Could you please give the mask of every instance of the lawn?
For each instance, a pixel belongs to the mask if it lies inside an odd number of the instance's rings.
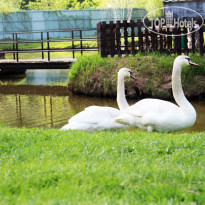
[[[205,145],[204,143],[205,133],[177,133],[173,134],[159,133],[148,133],[140,130],[114,131],[87,133],[76,131],[60,131],[56,129],[20,128],[16,128],[0,127],[0,204],[205,204],[205,188],[204,184],[205,178],[204,170],[205,164]]]

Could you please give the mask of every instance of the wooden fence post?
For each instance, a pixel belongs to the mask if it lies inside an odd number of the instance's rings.
[[[114,28],[113,21],[110,21],[109,29],[109,33],[110,39],[109,37],[110,43],[109,47],[110,45],[110,51],[111,57],[114,57],[115,53],[115,37]]]
[[[135,30],[135,25],[133,20],[130,21],[131,31],[131,36],[132,42],[131,40],[132,50],[132,55],[135,55],[136,54],[135,45],[135,33],[134,28]]]
[[[127,24],[127,20],[123,20],[124,34],[124,42],[125,48],[124,52],[127,56],[128,52],[128,37]]]
[[[187,36],[187,28],[184,27],[183,29],[184,39],[184,53],[189,53],[188,46],[187,45],[188,41]]]
[[[203,55],[204,55],[204,51],[205,53],[204,48],[204,42],[203,31],[203,27],[201,27],[199,31],[200,39],[200,54]]]
[[[152,30],[154,31],[150,33],[151,37],[151,42],[152,48],[151,46],[152,51],[156,51],[156,34],[154,33],[155,31],[155,26],[154,24]]]
[[[199,30],[199,34],[200,48],[200,54],[203,55],[204,55],[205,52],[204,47],[204,42],[203,29],[203,25]],[[202,24],[202,19],[201,18],[199,19],[198,20],[197,22],[199,26],[200,25]]]
[[[170,36],[171,34],[169,26],[167,29],[167,48],[170,52],[172,49],[172,36]]]
[[[102,44],[101,45],[101,50],[102,48],[101,53],[101,57],[107,57],[107,53],[106,49],[107,45],[106,30],[106,21],[103,21],[101,25],[101,33],[102,31],[101,40]]]
[[[174,53],[178,53],[180,56],[181,52],[181,34],[180,36],[181,32],[181,29],[180,28],[176,28],[175,26],[174,31],[175,36],[173,37],[175,37],[174,42],[175,46],[174,44]]]
[[[122,55],[121,50],[121,36],[120,29],[121,25],[120,27],[120,21],[117,21],[116,24],[116,31],[117,45],[117,53],[119,57]]]
[[[195,29],[193,26],[192,31],[191,37],[192,41],[191,43],[192,47],[192,52],[195,53]]]
[[[147,28],[145,28],[145,40],[146,50],[149,51],[149,33]],[[149,26],[148,25],[148,19],[145,19],[145,25]]]
[[[160,53],[164,52],[163,51],[163,37],[164,36],[160,35]],[[159,33],[162,32],[162,28],[159,27]]]
[[[97,39],[98,47],[98,51],[100,54],[101,57],[102,55],[102,30],[101,23],[100,21],[97,25]]]
[[[138,41],[139,51],[143,51],[143,34],[141,30],[142,24],[141,19],[138,19],[137,21],[138,35]]]
[[[178,54],[181,55],[181,28],[178,28],[177,33],[179,36],[177,36],[178,40]]]

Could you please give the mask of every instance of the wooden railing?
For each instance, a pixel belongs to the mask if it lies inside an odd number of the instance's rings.
[[[1,44],[10,44],[12,45],[12,49],[8,49],[4,50],[0,49],[0,54],[4,54],[11,53],[13,54],[13,59],[17,61],[18,63],[19,59],[19,54],[22,53],[34,53],[38,52],[42,53],[40,58],[44,59],[44,54],[46,51],[47,55],[47,59],[49,62],[51,58],[50,53],[53,52],[72,52],[72,57],[75,58],[75,52],[81,52],[82,55],[84,51],[96,51],[99,49],[96,47],[84,47],[83,44],[84,41],[96,41],[97,43],[97,38],[91,38],[83,37],[82,33],[84,32],[82,31],[93,31],[97,29],[77,29],[75,30],[66,30],[50,31],[28,32],[8,33],[0,33],[0,39],[1,39],[1,35],[3,36],[4,35],[8,36],[10,35],[11,40],[0,40],[0,47],[1,49]],[[51,31],[52,33],[59,32],[66,32],[71,35],[71,38],[52,39],[51,40],[50,35]],[[41,47],[40,49],[19,49],[19,44],[26,44],[29,43],[40,43]],[[71,47],[67,48],[52,48],[50,44],[53,42],[72,42]],[[38,32],[40,37],[39,39],[41,40],[23,40],[19,38],[20,35],[25,34],[38,34]],[[74,42],[77,42],[76,41],[80,42],[80,47],[76,48]],[[79,32],[77,36],[78,36],[76,39],[74,33]],[[46,38],[44,38],[44,34],[46,34]],[[45,45],[46,42],[46,47]]]
[[[98,46],[99,50],[102,57],[106,57],[110,54],[112,58],[116,55],[120,56],[124,54],[125,55],[131,54],[134,55],[138,52],[149,51],[147,52],[152,52],[159,51],[157,52],[175,53],[182,54],[180,53],[196,52],[197,50],[195,46],[196,34],[195,32],[189,34],[192,40],[192,47],[188,49],[188,45],[187,28],[180,29],[174,28],[165,28],[157,31],[160,32],[164,35],[160,35],[150,31],[150,29],[144,27],[143,23],[140,19],[135,22],[132,19],[129,23],[125,20],[122,24],[119,20],[114,24],[112,20],[108,25],[105,21],[97,23]],[[205,31],[204,26],[199,29],[199,36],[200,44],[199,51],[201,55],[204,55],[205,50],[204,45],[204,33]],[[145,19],[145,25],[151,25],[151,22],[148,21],[148,19]],[[161,28],[152,28],[156,31]],[[174,36],[175,35],[182,35],[180,36]]]

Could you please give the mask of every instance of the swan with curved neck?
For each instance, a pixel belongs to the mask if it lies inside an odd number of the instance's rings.
[[[129,77],[134,78],[130,69],[126,68],[122,68],[118,73],[117,90],[117,102],[120,109],[120,110],[110,107],[94,106],[90,106],[86,108],[81,112],[72,117],[68,122],[68,124],[62,127],[61,130],[74,130],[89,131],[93,131],[111,129],[125,128],[128,126],[118,123],[114,122],[113,119],[121,114],[125,109],[129,107],[125,97],[124,81],[125,77]]]
[[[145,129],[150,132],[155,131],[170,132],[185,129],[191,126],[195,123],[196,119],[196,111],[186,98],[182,89],[181,80],[181,71],[183,65],[192,65],[199,66],[192,62],[188,56],[181,55],[176,58],[174,62],[172,76],[172,87],[173,95],[177,105],[169,102],[157,99],[144,99],[131,106],[124,111],[123,114],[119,115],[114,121],[118,123],[125,124],[138,127],[142,129]]]
[[[117,103],[120,110],[122,111],[129,107],[129,105],[126,99],[125,92],[125,86],[124,81],[125,83],[125,77],[130,77],[134,79],[136,79],[132,74],[131,70],[127,68],[121,68],[118,73],[117,86]]]

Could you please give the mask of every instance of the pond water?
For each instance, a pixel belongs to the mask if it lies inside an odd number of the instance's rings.
[[[24,126],[29,127],[47,127],[60,128],[67,123],[68,120],[74,115],[81,111],[86,107],[91,105],[108,106],[117,108],[116,98],[102,98],[79,96],[73,95],[69,93],[67,88],[68,70],[54,70],[50,71],[42,70],[33,70],[27,71],[27,75],[20,78],[1,78],[0,80],[4,84],[0,86],[0,124],[16,127],[20,127]],[[197,120],[194,126],[185,131],[187,132],[194,131],[205,131],[205,101],[191,101],[197,112]],[[128,100],[130,105],[135,103],[135,100]]]

